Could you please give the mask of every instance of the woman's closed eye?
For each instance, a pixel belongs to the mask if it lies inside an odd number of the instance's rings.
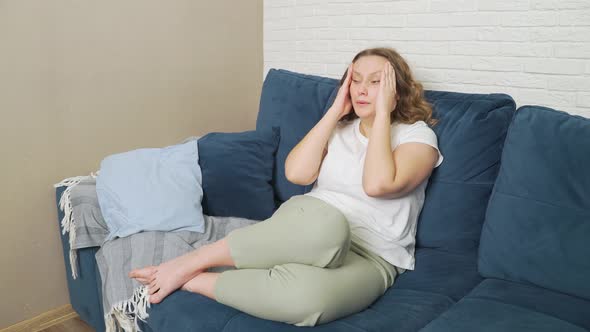
[[[373,80],[369,82],[372,84],[376,84],[380,83],[380,80]],[[356,79],[352,79],[352,82],[356,84],[360,83],[361,81]]]

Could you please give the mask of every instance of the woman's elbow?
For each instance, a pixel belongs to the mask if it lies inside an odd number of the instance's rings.
[[[364,191],[368,196],[376,198],[382,196],[383,192],[382,186],[378,185],[365,185],[364,183],[363,188]]]
[[[397,198],[405,195],[406,192],[405,187],[401,186],[394,185],[394,184],[390,185],[379,183],[373,184],[363,184],[363,189],[368,196],[375,198]]]
[[[294,184],[299,185],[307,185],[311,184],[316,180],[317,176],[310,177],[312,178],[302,176],[299,173],[295,172],[288,168],[286,168],[285,171],[285,175],[288,181]]]

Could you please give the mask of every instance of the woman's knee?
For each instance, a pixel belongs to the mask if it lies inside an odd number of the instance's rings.
[[[318,242],[331,248],[336,247],[348,247],[350,240],[350,228],[347,220],[341,213],[330,213],[326,214],[314,221],[313,229],[314,231],[314,237]]]
[[[255,305],[258,309],[263,302],[268,311],[259,313],[259,317],[280,321],[299,326],[313,326],[325,323],[362,310],[368,306],[384,292],[380,273],[361,258],[351,253],[342,267],[335,269],[324,269],[302,264],[290,263],[276,266],[265,272],[258,270],[253,272],[257,277],[244,284],[253,286],[247,288],[246,292],[260,295],[254,296],[237,296],[239,300],[257,298]],[[243,284],[248,278],[245,274],[235,277],[236,282]],[[238,270],[237,274],[249,270]]]
[[[351,235],[349,225],[344,216],[340,214],[331,214],[315,221],[313,236],[317,252],[325,252],[326,258],[321,267],[329,267],[327,268],[337,267],[341,265],[350,248]]]

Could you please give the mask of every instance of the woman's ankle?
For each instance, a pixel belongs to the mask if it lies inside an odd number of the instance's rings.
[[[235,266],[232,258],[230,254],[229,247],[225,238],[215,242],[205,245],[198,249],[195,254],[196,259],[202,264],[198,266],[203,271],[211,267],[228,266]]]

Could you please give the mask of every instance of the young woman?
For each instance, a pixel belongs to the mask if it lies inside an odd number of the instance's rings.
[[[158,303],[169,294],[179,288],[201,294],[257,317],[303,326],[325,323],[365,309],[388,289],[400,273],[414,268],[414,247],[418,215],[423,205],[426,183],[433,169],[442,162],[435,133],[427,126],[434,123],[430,106],[424,101],[422,85],[415,81],[406,62],[395,50],[387,48],[366,49],[356,55],[344,75],[335,101],[323,117],[290,153],[286,161],[286,175],[290,182],[306,185],[316,182],[310,193],[291,197],[268,220],[230,232],[225,238],[162,264],[132,271],[129,276],[148,286],[151,303]],[[237,269],[217,273],[205,272],[209,267],[233,266]]]

